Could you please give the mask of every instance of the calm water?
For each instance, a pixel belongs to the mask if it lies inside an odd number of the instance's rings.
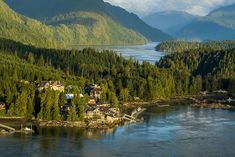
[[[154,43],[149,43],[145,45],[127,46],[89,46],[95,48],[99,50],[112,50],[118,54],[122,54],[123,57],[128,58],[132,57],[133,58],[141,62],[146,61],[150,62],[151,64],[155,64],[155,62],[160,60],[161,57],[165,56],[165,54],[166,53],[162,52],[155,51],[155,47],[160,43],[157,42],[152,42]],[[85,46],[79,46],[79,49],[81,49],[85,48]]]
[[[233,112],[222,110],[198,109],[194,109],[189,107],[175,107],[173,108],[164,108],[166,109],[153,108],[146,112],[145,122],[134,125],[120,127],[114,130],[98,131],[85,131],[77,129],[60,129],[56,128],[52,129],[39,129],[37,133],[39,135],[27,136],[13,135],[9,137],[0,137],[0,156],[5,157],[11,157],[15,156],[20,157],[30,156],[37,157],[107,157],[115,156],[120,157],[184,157],[235,157],[235,112]]]

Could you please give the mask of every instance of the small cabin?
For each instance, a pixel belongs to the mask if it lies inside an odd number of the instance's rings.
[[[65,87],[60,81],[56,81],[54,82],[50,85],[51,89],[55,91],[64,92],[65,91]]]
[[[6,104],[2,102],[0,102],[0,111],[3,110],[7,109],[6,108]]]
[[[100,102],[96,104],[98,105],[96,106],[103,107],[111,107],[111,104],[108,102]]]
[[[96,99],[92,98],[90,98],[88,102],[88,105],[96,105]]]
[[[50,87],[50,89],[55,91],[64,92],[65,90],[65,86],[59,81],[42,81],[38,86],[38,90],[41,91],[47,89],[49,89]]]
[[[85,92],[89,94],[88,95],[92,98],[96,99],[97,102],[101,97],[102,93],[102,89],[99,85],[95,84],[94,84],[86,87],[85,88]]]

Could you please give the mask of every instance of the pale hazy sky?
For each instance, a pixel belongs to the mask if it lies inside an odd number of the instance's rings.
[[[114,5],[120,6],[131,12],[138,14],[140,16],[144,16],[152,13],[157,12],[168,10],[172,10],[185,11],[191,13],[191,14],[204,15],[208,14],[210,11],[221,6],[223,6],[235,3],[235,0],[103,0],[110,3]]]

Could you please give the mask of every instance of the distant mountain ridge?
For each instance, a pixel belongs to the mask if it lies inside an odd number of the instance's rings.
[[[235,38],[235,4],[227,6],[216,9],[207,15],[207,16],[200,18],[197,20],[184,27],[180,32],[179,30],[178,36],[181,38],[191,39],[208,40],[234,40]]]
[[[218,8],[214,10],[209,13],[209,16],[219,12],[234,12],[235,4],[234,2],[234,4],[222,7]]]
[[[179,11],[165,11],[163,12],[158,12],[147,16],[142,18],[145,22],[153,27],[158,28],[172,35],[174,35],[181,29],[188,24],[192,22],[198,18],[198,16],[189,14],[190,13]]]
[[[68,14],[84,11],[96,13],[103,14],[110,17],[115,21],[125,27],[140,33],[148,39],[154,41],[159,41],[171,39],[170,35],[166,34],[158,29],[152,27],[143,22],[137,15],[130,13],[123,9],[119,7],[113,6],[111,4],[107,3],[102,0],[45,0],[5,0],[7,4],[17,12],[29,17],[34,18],[42,22],[46,22],[51,21],[50,18],[58,18],[58,16],[68,15]],[[57,22],[51,24],[64,24],[63,21],[56,20]]]

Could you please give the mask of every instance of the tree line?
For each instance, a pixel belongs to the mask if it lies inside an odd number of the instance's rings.
[[[156,50],[159,51],[174,53],[179,53],[187,51],[200,50],[207,50],[214,51],[225,50],[229,50],[235,48],[235,41],[230,40],[226,40],[224,41],[205,41],[201,42],[181,41],[166,41],[162,42],[158,45],[156,46]]]

